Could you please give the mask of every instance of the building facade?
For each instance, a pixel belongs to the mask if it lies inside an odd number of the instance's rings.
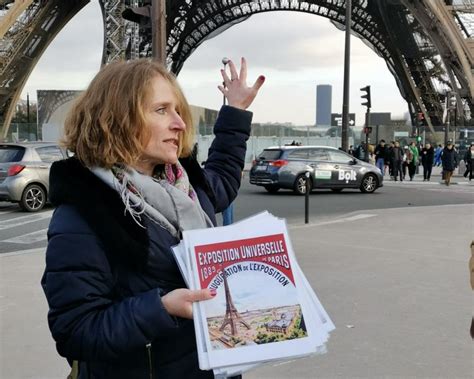
[[[316,127],[329,127],[331,124],[332,95],[332,85],[317,85],[316,90]]]

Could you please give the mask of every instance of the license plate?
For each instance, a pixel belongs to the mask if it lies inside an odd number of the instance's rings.
[[[266,165],[262,165],[260,166],[256,166],[256,171],[266,171],[267,167]]]

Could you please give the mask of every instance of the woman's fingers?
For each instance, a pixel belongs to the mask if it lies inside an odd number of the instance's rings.
[[[225,86],[228,86],[230,82],[231,81],[226,72],[224,69],[220,69],[221,73]]]
[[[224,95],[228,101],[228,105],[241,109],[247,109],[253,101],[262,85],[264,84],[265,78],[263,75],[259,76],[252,87],[247,86],[246,79],[247,81],[247,62],[243,56],[241,59],[241,65],[239,75],[237,72],[235,64],[230,59],[228,63],[230,71],[230,79],[225,70],[220,70],[224,81],[223,85],[219,85],[218,88]]]
[[[243,56],[241,59],[240,77],[240,79],[244,84],[246,83],[247,75],[247,65],[246,60]]]
[[[230,72],[231,76],[230,77],[231,81],[238,80],[239,80],[239,76],[237,72],[236,68],[232,60],[229,60],[228,64],[230,69]]]
[[[192,303],[198,301],[202,301],[211,299],[216,296],[216,291],[207,289],[199,290],[192,290],[181,288],[172,291],[165,295],[161,299],[163,305],[169,314],[175,316],[186,318],[192,318]]]
[[[259,90],[262,85],[263,85],[265,81],[265,77],[262,75],[260,75],[255,82],[252,88],[257,91]]]
[[[193,302],[207,300],[212,299],[215,295],[216,294],[215,290],[204,289],[202,290],[189,290],[189,296],[188,301]]]

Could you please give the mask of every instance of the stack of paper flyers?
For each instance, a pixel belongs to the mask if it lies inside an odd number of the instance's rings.
[[[297,263],[288,234],[285,221],[266,212],[257,215],[229,226],[183,232],[183,240],[173,250],[180,269],[190,289],[215,289],[217,293],[215,299],[194,303],[193,313],[197,342],[200,368],[204,370],[213,369],[216,376],[226,377],[241,373],[266,362],[324,353],[329,331],[334,330],[334,325],[325,311]]]

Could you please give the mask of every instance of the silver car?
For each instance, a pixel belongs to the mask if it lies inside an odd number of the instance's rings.
[[[336,148],[324,146],[283,146],[279,147],[271,147],[264,150],[253,163],[249,176],[251,184],[262,186],[269,192],[275,192],[281,189],[291,189],[302,196],[306,191],[306,179],[305,174],[309,171],[310,178],[309,182],[310,188],[330,189],[335,192],[339,192],[346,188],[354,188],[366,193],[372,193],[378,188],[383,186],[383,177],[376,166],[357,159],[350,155]]]
[[[46,205],[49,188],[49,175],[51,164],[55,161],[63,159],[67,157],[67,153],[56,144],[43,142],[33,142],[29,143],[14,143],[0,144],[0,201],[5,201],[18,203],[22,209],[29,212],[33,212],[41,210]]]

